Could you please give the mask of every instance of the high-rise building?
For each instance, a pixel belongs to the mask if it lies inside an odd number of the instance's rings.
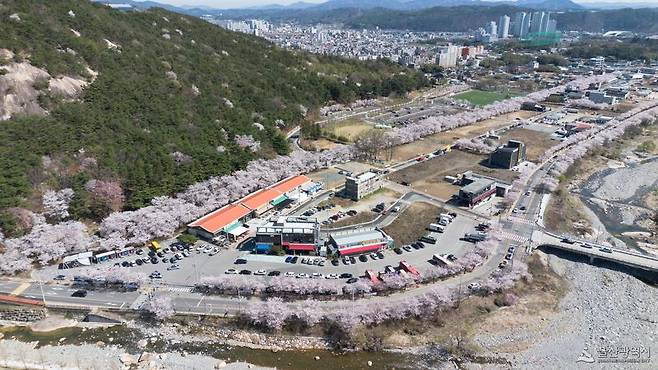
[[[548,32],[548,26],[550,22],[550,12],[546,12],[545,14],[544,12],[542,19],[541,18],[540,31],[538,32]]]
[[[521,28],[525,18],[526,18],[527,14],[526,12],[517,12],[515,16],[512,29],[512,34],[517,37],[521,37]]]
[[[510,22],[510,17],[506,15],[499,17],[498,30],[498,34],[499,38],[504,39],[508,37],[509,36]]]
[[[544,12],[534,12],[531,19],[529,31],[531,33],[536,33],[541,32],[541,28],[545,14]]]
[[[455,67],[457,62],[457,58],[461,55],[461,47],[453,45],[449,45],[438,54],[437,59],[437,64],[442,67],[446,68]]]
[[[519,38],[523,38],[527,37],[527,36],[530,31],[531,16],[530,13],[526,13],[522,23],[519,35]]]
[[[546,32],[552,33],[556,32],[557,26],[557,21],[554,19],[550,19],[552,20],[549,20]]]
[[[490,42],[494,42],[497,40],[498,36],[498,30],[497,25],[495,21],[491,21],[488,26],[488,31],[489,37],[488,41]]]

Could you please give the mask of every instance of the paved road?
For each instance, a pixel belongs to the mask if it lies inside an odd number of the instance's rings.
[[[180,312],[209,313],[218,314],[234,312],[247,304],[248,300],[242,298],[207,296],[191,292],[189,286],[161,286],[157,284],[137,292],[121,293],[106,291],[92,291],[87,298],[82,299],[70,297],[73,288],[50,283],[42,285],[32,283],[21,294],[33,298],[45,297],[48,305],[90,305],[109,308],[123,308],[130,307],[134,309],[141,307],[149,290],[155,289],[157,294],[171,294],[175,306]],[[484,278],[496,269],[507,249],[507,245],[523,243],[532,238],[542,239],[542,230],[535,222],[538,217],[544,195],[535,193],[534,189],[553,163],[549,162],[541,165],[531,177],[524,189],[529,195],[523,195],[517,205],[527,207],[526,213],[508,215],[502,221],[503,235],[507,242],[492,254],[485,264],[472,272],[448,279],[440,284],[450,287],[466,284]],[[213,257],[208,258],[205,254],[196,255],[185,261],[194,265],[194,274],[189,269],[179,272],[170,272],[174,279],[181,279],[186,282],[193,277],[201,277],[204,272],[218,265],[217,261],[231,261],[245,252],[234,250],[226,250]],[[426,256],[423,252],[417,251],[398,256],[387,250],[386,259],[367,265],[377,269],[387,264],[394,264],[403,258],[408,261],[420,265]],[[368,297],[375,305],[378,300],[406,299],[411,296],[422,294],[433,288],[433,285],[426,285],[384,297]],[[439,241],[437,248],[444,253],[450,253],[451,246],[456,245],[450,238],[460,234],[469,225],[456,222],[454,236],[449,232],[440,236],[447,238]],[[416,192],[405,195],[404,201],[409,202],[421,199],[445,207],[444,202]],[[11,293],[21,285],[21,281],[7,280],[0,283],[0,292]],[[322,306],[329,310],[349,308],[350,301],[339,301],[335,302],[323,302]],[[325,265],[326,271],[341,272],[349,266],[334,267]],[[260,262],[271,267],[271,262],[254,260],[249,262],[250,266],[258,267]],[[359,263],[348,267],[362,272],[366,265]],[[310,266],[289,265],[288,269],[314,269]],[[514,258],[524,258],[527,256],[517,252]],[[290,303],[291,307],[296,307],[297,303]],[[321,198],[312,202],[320,202]]]

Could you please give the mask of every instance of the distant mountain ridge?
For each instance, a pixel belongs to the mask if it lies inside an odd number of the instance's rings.
[[[153,1],[115,0],[94,0],[102,3],[113,4],[128,4],[137,9],[146,9],[154,7],[159,7],[169,10],[191,15],[206,14],[213,14],[218,12],[253,11],[299,10],[331,10],[348,8],[349,9],[372,9],[379,8],[397,10],[419,10],[437,7],[470,6],[487,6],[508,5],[534,9],[557,10],[575,10],[584,9],[584,7],[570,0],[524,0],[495,2],[478,0],[331,0],[321,3],[309,3],[301,1],[286,5],[274,3],[260,6],[232,9],[223,9],[204,6],[190,6],[178,7]]]

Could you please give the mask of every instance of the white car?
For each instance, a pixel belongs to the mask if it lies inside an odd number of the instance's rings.
[[[315,272],[315,273],[312,274],[312,278],[319,279],[317,278],[322,278],[324,277],[323,274]]]
[[[213,247],[211,246],[206,247],[203,251],[205,253],[210,253],[213,249]]]
[[[238,272],[237,270],[230,268],[231,269],[227,269],[225,272],[225,274],[237,274]]]
[[[261,269],[256,271],[255,270],[254,275],[258,275],[261,276],[266,275],[266,271]]]
[[[325,276],[325,279],[338,279],[339,277],[339,275],[334,273],[330,274],[329,274]]]
[[[285,276],[288,277],[292,277],[296,276],[296,273],[291,271],[289,271],[285,273]]]
[[[309,276],[305,273],[300,273],[296,275],[296,278],[306,278]]]

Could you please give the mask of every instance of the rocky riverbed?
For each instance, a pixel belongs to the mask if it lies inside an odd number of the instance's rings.
[[[602,223],[611,234],[629,244],[644,251],[652,253],[651,245],[657,243],[655,232],[657,226],[654,220],[657,211],[654,203],[658,190],[658,158],[642,161],[632,161],[625,164],[610,166],[606,169],[596,172],[585,181],[580,192],[584,202],[594,214],[589,216],[593,221]],[[636,242],[637,239],[629,236],[637,232],[642,232],[642,243],[646,243],[649,248],[644,248]]]
[[[655,369],[658,364],[658,315],[658,289],[624,273],[562,259],[555,256],[547,256],[550,266],[569,283],[569,291],[560,302],[555,312],[537,317],[532,322],[493,334],[481,335],[476,338],[477,343],[491,355],[503,356],[509,359],[513,368],[535,369],[540,368],[576,368],[584,365],[596,369]],[[602,350],[622,351],[628,348],[642,348],[649,349],[640,357],[649,359],[649,363],[607,362]]]

